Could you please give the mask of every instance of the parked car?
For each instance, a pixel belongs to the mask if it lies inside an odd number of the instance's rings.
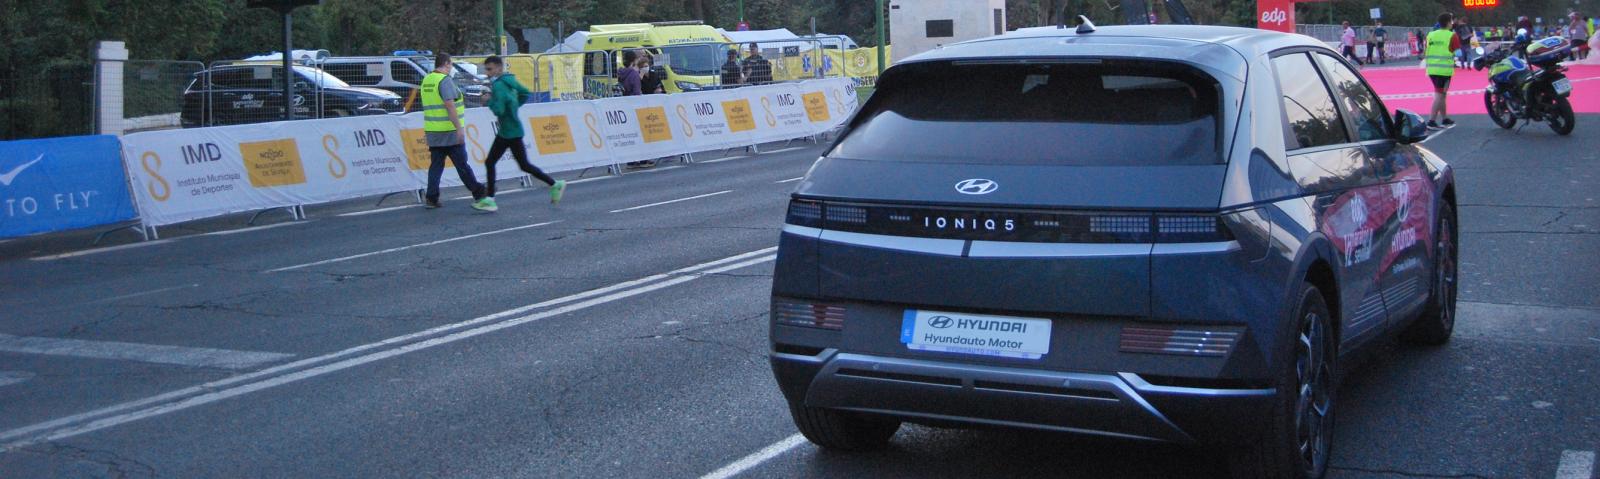
[[[264,64],[243,64],[218,67],[196,73],[183,95],[183,109],[180,116],[182,127],[192,127],[243,124],[283,120],[284,106],[281,66]],[[293,105],[295,118],[323,118],[395,113],[402,111],[401,98],[392,92],[371,88],[354,87],[319,69],[307,66],[295,65],[293,69],[295,76],[294,96],[289,103]]]
[[[320,64],[323,69],[351,85],[379,88],[393,92],[403,99],[410,99],[412,94],[420,85],[423,79],[432,69],[432,59],[424,55],[407,56],[337,57],[326,59]],[[472,71],[476,67],[456,64],[454,78],[463,90],[468,108],[485,106],[490,90],[488,80]],[[411,99],[411,110],[420,109],[420,100]]]
[[[1309,37],[1243,28],[1160,25],[1075,30],[1050,28],[948,45],[893,65],[881,76],[876,91],[793,193],[777,254],[771,298],[771,366],[800,433],[825,449],[863,449],[883,445],[905,421],[931,425],[1017,427],[1220,447],[1241,477],[1321,477],[1328,468],[1339,380],[1346,358],[1392,333],[1425,345],[1446,343],[1453,330],[1457,282],[1456,187],[1451,167],[1420,143],[1428,133],[1420,116],[1388,109],[1358,72],[1337,53]]]

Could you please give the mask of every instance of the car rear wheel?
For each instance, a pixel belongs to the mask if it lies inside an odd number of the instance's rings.
[[[824,448],[851,451],[871,450],[883,447],[901,426],[900,421],[885,419],[847,411],[808,407],[791,403],[790,408],[793,419],[800,432],[811,442]]]
[[[1413,321],[1402,334],[1402,339],[1413,344],[1441,345],[1449,341],[1455,321],[1457,289],[1457,254],[1455,218],[1453,208],[1447,204],[1440,209],[1436,237],[1436,244],[1434,258],[1434,277],[1433,286],[1428,305],[1420,317]]]
[[[1242,445],[1231,459],[1231,469],[1234,476],[1241,478],[1320,478],[1327,472],[1333,434],[1335,394],[1337,386],[1337,344],[1332,326],[1334,322],[1321,292],[1310,283],[1301,288],[1292,336],[1280,350],[1282,359],[1277,380],[1278,396],[1263,435],[1259,440]]]

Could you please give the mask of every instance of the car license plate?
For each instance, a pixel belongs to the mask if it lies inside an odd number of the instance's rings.
[[[1562,78],[1553,82],[1553,88],[1558,95],[1565,95],[1571,92],[1572,87],[1571,87],[1569,79]]]
[[[1048,353],[1052,322],[1046,319],[1025,318],[916,310],[905,310],[902,323],[901,340],[910,349],[975,355],[1038,359]]]

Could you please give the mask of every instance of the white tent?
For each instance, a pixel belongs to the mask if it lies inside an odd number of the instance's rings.
[[[331,55],[329,51],[324,49],[317,50],[293,50],[291,53],[291,60],[311,64],[320,63],[327,60]],[[269,54],[258,55],[246,58],[243,60],[253,62],[274,60],[281,61],[283,57],[281,52],[275,51]]]
[[[584,51],[586,47],[589,34],[587,31],[578,31],[573,33],[561,42],[548,49],[545,53],[555,53],[578,52]]]

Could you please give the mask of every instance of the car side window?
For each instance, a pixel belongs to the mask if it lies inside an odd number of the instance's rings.
[[[1324,71],[1329,77],[1331,86],[1339,93],[1344,103],[1342,112],[1355,120],[1358,141],[1380,140],[1389,138],[1387,117],[1383,106],[1375,93],[1362,82],[1359,76],[1346,65],[1328,54],[1318,53],[1316,56]]]
[[[225,70],[213,70],[210,76],[211,85],[215,89],[242,89],[248,87],[249,71],[242,69],[227,69]]]
[[[1349,142],[1349,137],[1332,96],[1306,53],[1294,53],[1273,58],[1273,63],[1282,97],[1282,101],[1290,141],[1287,146],[1289,150],[1339,144]]]
[[[370,66],[382,66],[376,63],[366,63],[326,64],[322,69],[327,73],[349,84],[367,86],[381,84],[381,76],[368,75]]]
[[[404,83],[415,85],[420,85],[423,79],[421,73],[411,65],[405,62],[399,61],[390,62],[391,76],[394,81]]]

